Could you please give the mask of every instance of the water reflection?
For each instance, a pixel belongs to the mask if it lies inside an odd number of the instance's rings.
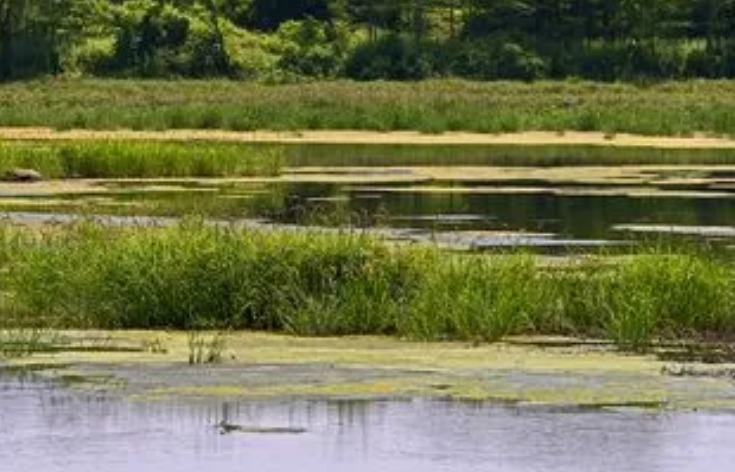
[[[152,216],[161,223],[171,217],[195,214],[218,220],[233,221],[252,219],[289,225],[332,226],[359,228],[386,228],[422,232],[426,237],[438,233],[455,233],[464,240],[457,243],[472,246],[475,236],[466,242],[462,232],[486,232],[489,240],[479,246],[494,246],[498,244],[493,237],[499,232],[525,235],[542,234],[564,240],[578,241],[615,240],[622,238],[651,239],[644,234],[617,231],[620,226],[647,226],[656,225],[698,227],[735,227],[735,199],[639,197],[623,196],[585,196],[542,194],[526,194],[390,192],[367,188],[356,189],[326,184],[274,185],[271,192],[255,198],[241,199],[229,198],[237,189],[223,188],[221,193],[194,194],[178,193],[167,195],[162,193],[118,196],[124,204],[135,203],[140,206],[89,208],[81,214],[132,215],[142,225]],[[64,214],[76,214],[80,209],[56,207],[45,213],[59,215],[58,219],[63,220]],[[22,218],[32,221],[34,216],[25,207]],[[43,215],[43,206],[34,209],[35,215]]]
[[[266,184],[213,185],[212,192],[193,191],[104,193],[108,201],[104,207],[84,203],[85,199],[95,199],[101,196],[61,196],[70,206],[36,207],[34,211],[81,211],[94,213],[157,216],[178,216],[196,214],[219,219],[261,218],[285,224],[368,227],[381,226],[443,231],[480,230],[553,233],[566,238],[585,239],[616,238],[614,226],[626,224],[654,224],[704,226],[735,226],[735,199],[702,196],[630,195],[584,195],[548,193],[526,193],[522,189],[493,192],[491,188],[481,188],[474,192],[459,184],[464,191],[455,194],[450,184],[436,192],[426,192],[418,189],[364,185],[357,187],[339,184],[319,183],[274,183]]]
[[[283,400],[267,402],[133,403],[103,393],[81,395],[47,385],[5,379],[0,382],[0,455],[3,471],[43,470],[48,471],[192,471],[267,470],[435,471],[464,470],[522,471],[535,470],[564,471],[640,471],[729,470],[735,456],[730,440],[735,430],[735,416],[699,413],[651,413],[636,411],[600,412],[499,407],[480,403],[455,403],[423,400],[392,402]],[[222,421],[235,424],[265,427],[303,427],[309,431],[304,435],[255,434],[221,434],[215,426]]]

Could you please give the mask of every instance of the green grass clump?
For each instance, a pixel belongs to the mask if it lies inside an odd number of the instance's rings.
[[[14,358],[30,356],[35,353],[52,351],[57,341],[57,337],[53,331],[48,331],[41,329],[31,328],[29,329],[0,329],[0,359],[5,358]]]
[[[642,165],[650,164],[661,165],[714,165],[735,163],[735,149],[685,149],[617,146],[571,145],[545,145],[541,146],[505,145],[473,145],[469,144],[449,145],[415,145],[411,144],[393,145],[371,144],[291,144],[284,146],[288,166],[332,166],[336,167],[387,166],[532,166],[540,167]]]
[[[708,165],[731,164],[735,162],[735,149],[663,149],[643,147],[615,147],[574,145],[544,146],[480,145],[423,145],[335,144],[248,144],[205,142],[92,140],[73,142],[51,142],[15,141],[0,143],[0,175],[14,168],[35,169],[48,178],[146,178],[271,176],[278,175],[284,167],[332,166],[336,167],[405,166],[525,166],[546,167],[569,166],[662,165]]]
[[[547,266],[536,256],[525,254],[495,255],[457,255],[429,247],[393,246],[358,233],[330,233],[243,231],[191,221],[169,228],[110,228],[88,223],[39,233],[6,229],[5,246],[12,243],[12,257],[3,257],[3,301],[0,316],[12,313],[19,324],[39,325],[54,320],[54,326],[109,328],[249,329],[316,335],[387,334],[422,340],[497,340],[509,335],[537,334],[605,337],[628,349],[644,349],[656,340],[709,338],[733,339],[735,332],[735,271],[731,261],[718,259],[707,253],[668,249],[654,249],[620,259],[592,259],[581,265]]]
[[[9,285],[17,301],[28,314],[60,319],[73,326],[198,328],[202,326],[281,330],[304,334],[338,334],[390,331],[393,317],[405,294],[413,284],[407,259],[413,255],[390,251],[380,244],[361,236],[316,236],[309,234],[271,234],[264,232],[239,232],[188,224],[183,227],[164,229],[110,230],[87,224],[70,232],[54,233],[32,240],[10,265]]]
[[[421,339],[478,339],[494,341],[511,334],[517,334],[528,330],[532,324],[532,320],[538,317],[544,281],[538,265],[532,256],[516,255],[491,258],[450,258],[444,263],[437,261],[425,275],[425,280],[421,296],[416,299],[406,319],[402,320],[402,331]]]
[[[257,146],[222,143],[190,143],[143,141],[81,141],[52,143],[18,142],[0,144],[0,174],[14,168],[33,168],[50,178],[132,178],[187,177],[265,176],[277,175],[284,163],[282,148],[275,146]]]
[[[63,175],[60,161],[55,153],[50,146],[22,144],[7,142],[0,142],[0,177],[9,171],[15,169],[34,169],[42,173],[42,175],[49,177],[59,177]]]
[[[165,129],[293,130],[310,129],[416,130],[427,133],[466,131],[494,133],[530,130],[565,130],[598,131],[612,134],[625,132],[648,135],[690,135],[696,132],[735,136],[735,83],[731,81],[681,81],[641,86],[632,84],[605,84],[579,81],[522,83],[516,82],[474,82],[455,80],[436,80],[417,83],[333,81],[279,85],[269,85],[218,80],[196,81],[62,79],[0,85],[0,126],[49,126],[61,129],[75,128],[160,130]]]
[[[223,354],[226,344],[224,333],[218,332],[208,336],[204,333],[199,331],[190,331],[188,334],[188,361],[190,365],[207,364],[214,364],[222,362]]]
[[[701,333],[725,333],[731,330],[732,317],[734,312],[733,298],[729,293],[733,288],[733,278],[731,268],[703,257],[696,257],[689,255],[674,255],[646,254],[621,265],[611,276],[609,284],[614,291],[608,294],[609,304],[609,320],[606,327],[608,335],[618,343],[634,348],[645,347],[654,337],[685,338]]]

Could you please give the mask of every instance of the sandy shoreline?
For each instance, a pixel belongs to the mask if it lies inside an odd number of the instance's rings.
[[[580,132],[576,131],[562,132],[535,131],[504,134],[491,134],[460,132],[452,132],[441,134],[427,134],[411,131],[383,132],[350,130],[280,131],[254,131],[242,132],[218,130],[176,130],[154,131],[112,130],[73,130],[59,131],[51,128],[33,127],[0,127],[0,141],[27,140],[53,141],[74,140],[140,140],[163,141],[209,141],[242,143],[325,144],[441,145],[511,145],[528,146],[575,145],[621,147],[645,147],[667,149],[735,149],[735,139],[698,135],[687,137],[644,136],[625,134],[608,135],[598,132]]]

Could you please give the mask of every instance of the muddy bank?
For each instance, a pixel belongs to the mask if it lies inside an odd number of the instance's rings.
[[[192,399],[269,399],[298,398],[405,399],[418,397],[457,400],[472,400],[528,405],[573,406],[594,408],[633,407],[676,409],[735,409],[735,381],[728,375],[670,375],[682,372],[683,364],[658,360],[656,356],[627,355],[616,351],[608,344],[559,339],[514,339],[501,344],[475,346],[464,343],[415,343],[383,338],[359,337],[314,339],[251,333],[230,333],[225,335],[219,363],[191,365],[191,336],[185,333],[156,332],[66,332],[58,334],[68,348],[1,362],[5,369],[58,380],[68,386],[81,389],[109,389],[135,400]],[[214,335],[202,334],[205,345]],[[718,371],[725,371],[732,367],[724,364]],[[698,364],[687,364],[687,370]]]

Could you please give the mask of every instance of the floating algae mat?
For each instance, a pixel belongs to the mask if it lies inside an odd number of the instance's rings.
[[[429,472],[454,470],[545,471],[649,471],[728,470],[735,458],[731,440],[735,425],[735,415],[712,413],[664,413],[636,410],[587,411],[575,409],[523,408],[469,402],[453,403],[429,400],[391,401],[334,400],[163,402],[130,402],[102,393],[69,392],[40,382],[0,379],[0,441],[8,454],[3,454],[3,470],[94,471],[124,472],[147,469],[178,472],[248,470],[393,471],[420,470]]]

